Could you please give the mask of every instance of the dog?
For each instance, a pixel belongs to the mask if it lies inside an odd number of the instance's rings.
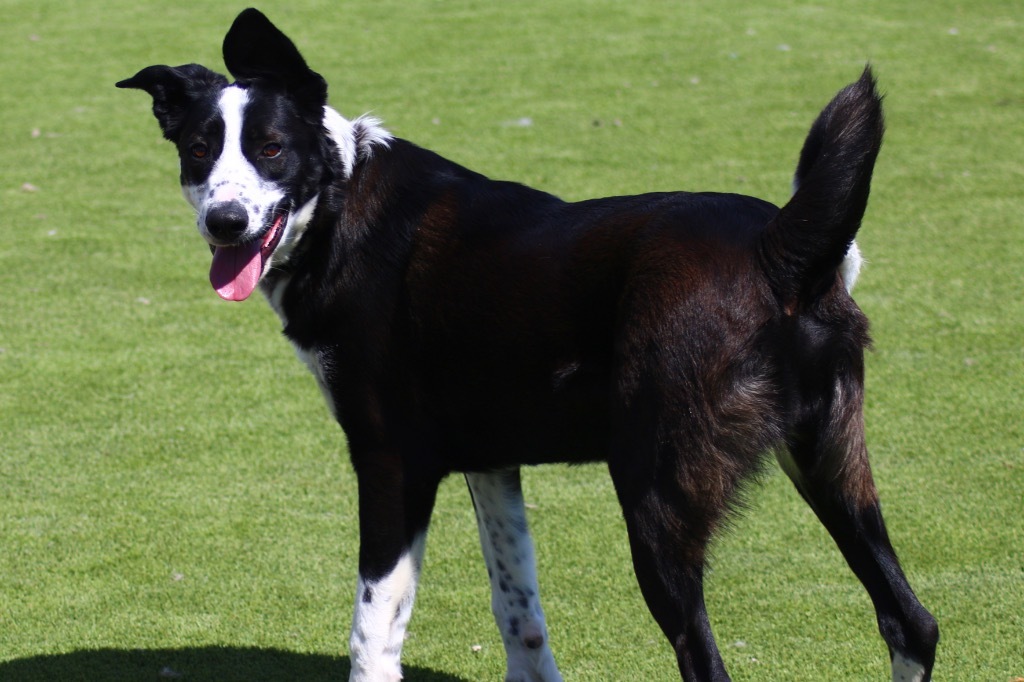
[[[798,158],[793,197],[781,208],[756,198],[732,194],[673,192],[567,202],[520,184],[489,179],[387,132],[373,117],[346,119],[327,105],[327,82],[308,66],[293,43],[261,13],[252,8],[240,13],[223,40],[224,61],[235,82],[200,65],[149,66],[116,86],[147,91],[163,135],[179,149],[183,193],[197,213],[198,230],[213,251],[210,281],[221,298],[240,302],[260,288],[345,432],[358,483],[360,541],[355,609],[350,638],[351,681],[400,680],[400,654],[420,571],[428,524],[439,481],[455,472],[466,476],[492,589],[492,608],[507,654],[507,682],[550,682],[562,679],[549,646],[520,484],[520,466],[556,462],[606,461],[625,517],[636,578],[651,612],[671,644],[684,680],[728,680],[704,607],[703,582],[708,543],[735,507],[739,490],[773,454],[832,536],[873,602],[895,680],[930,680],[938,638],[937,622],[914,596],[887,535],[867,456],[862,415],[867,320],[849,295],[861,263],[856,241],[884,128],[880,96],[870,66],[815,119]]]

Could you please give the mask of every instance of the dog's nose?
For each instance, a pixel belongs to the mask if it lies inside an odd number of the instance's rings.
[[[211,237],[228,243],[236,241],[245,231],[248,225],[248,214],[244,206],[239,201],[229,201],[217,205],[208,210],[205,220],[207,231]]]

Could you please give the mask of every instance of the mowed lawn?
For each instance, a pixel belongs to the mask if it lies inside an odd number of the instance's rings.
[[[329,81],[332,105],[350,117],[372,110],[394,132],[491,176],[527,182],[570,199],[668,189],[735,191],[784,203],[804,133],[820,108],[870,60],[887,95],[888,133],[859,241],[868,261],[854,296],[873,321],[874,350],[868,358],[867,424],[875,471],[894,542],[914,587],[943,627],[936,679],[1008,682],[1024,677],[1024,17],[1019,0],[800,2],[421,1],[275,2],[260,5]],[[197,2],[2,0],[0,30],[0,206],[0,680],[344,680],[357,557],[355,486],[342,436],[264,302],[223,303],[206,282],[210,256],[178,191],[176,151],[161,138],[146,95],[112,87],[147,64],[200,62],[221,71],[220,41],[241,5]],[[869,601],[825,533],[782,475],[773,472],[750,496],[749,509],[717,543],[708,582],[709,610],[723,654],[735,680],[883,680],[890,674]],[[603,466],[531,468],[524,481],[554,652],[567,680],[678,680],[672,652],[643,605],[632,571],[622,519]],[[442,485],[405,657],[408,680],[501,680],[504,668],[468,495],[459,476]]]

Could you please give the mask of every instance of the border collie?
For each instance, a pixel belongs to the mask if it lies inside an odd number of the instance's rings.
[[[492,590],[492,609],[507,652],[507,682],[561,680],[549,645],[520,485],[520,466],[554,462],[606,461],[625,517],[637,580],[651,612],[670,643],[685,680],[728,680],[704,607],[703,580],[709,542],[728,516],[743,485],[773,454],[820,519],[872,599],[896,680],[930,680],[938,637],[937,623],[913,595],[888,538],[868,461],[862,416],[867,320],[849,295],[861,261],[855,243],[883,133],[881,101],[870,69],[833,99],[813,124],[798,161],[793,198],[781,208],[756,198],[732,194],[672,192],[568,202],[520,184],[492,180],[386,132],[374,118],[345,119],[327,104],[327,86],[288,39],[256,9],[240,13],[223,42],[224,61],[235,82],[200,65],[150,66],[116,85],[148,92],[163,135],[179,149],[183,193],[198,213],[198,229],[213,251],[210,281],[221,298],[240,302],[259,287],[283,322],[283,331],[312,372],[348,440],[359,491],[359,572],[350,642],[351,681],[397,680],[436,491],[440,480],[456,471],[469,483]]]

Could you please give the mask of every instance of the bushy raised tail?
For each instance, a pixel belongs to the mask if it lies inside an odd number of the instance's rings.
[[[872,72],[868,66],[859,80],[840,91],[814,122],[802,149],[795,177],[795,193],[762,233],[758,249],[759,258],[773,288],[787,310],[792,311],[811,302],[834,284],[837,271],[850,248],[861,222],[868,199],[873,168],[882,142],[884,124],[881,101]]]

